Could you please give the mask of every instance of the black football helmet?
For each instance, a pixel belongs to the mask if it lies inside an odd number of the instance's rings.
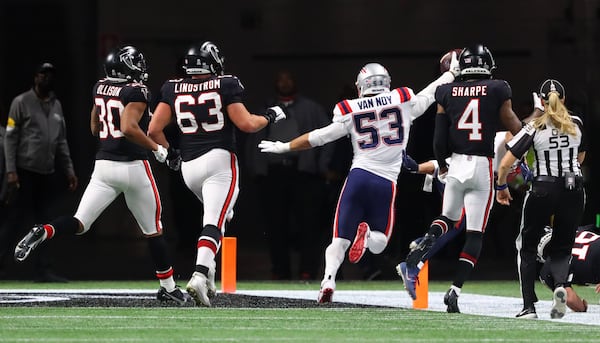
[[[202,75],[206,74],[223,75],[224,71],[224,58],[215,44],[209,41],[206,41],[199,44],[192,45],[188,50],[183,60],[183,68],[188,75]]]
[[[104,65],[107,80],[118,82],[142,82],[147,81],[148,77],[146,61],[143,55],[139,50],[132,46],[125,46],[112,50],[107,56]]]
[[[460,75],[462,79],[477,78],[491,78],[492,72],[496,67],[494,59],[489,49],[480,43],[475,46],[464,48],[459,57]]]

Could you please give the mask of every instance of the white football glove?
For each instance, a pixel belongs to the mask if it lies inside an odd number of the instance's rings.
[[[451,60],[449,68],[449,71],[453,74],[456,79],[460,73],[460,67],[457,54],[453,51],[451,55]]]
[[[286,115],[282,108],[279,106],[272,106],[274,107],[269,107],[264,115],[267,119],[271,125],[272,124],[275,123],[281,120],[286,119]]]
[[[535,92],[532,93],[533,99],[533,101],[534,109],[538,109],[543,112],[545,111],[544,106],[542,103],[542,101],[538,94]]]
[[[285,143],[278,141],[275,142],[271,141],[263,140],[258,144],[258,148],[260,148],[262,153],[273,153],[280,154],[285,153],[290,151],[290,144],[289,142]]]
[[[153,153],[157,161],[161,163],[165,162],[166,159],[168,155],[168,150],[164,147],[162,145],[158,144],[158,147],[156,151],[153,151]]]

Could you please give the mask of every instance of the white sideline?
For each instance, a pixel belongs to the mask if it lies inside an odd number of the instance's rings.
[[[522,302],[520,298],[480,295],[476,294],[462,293],[459,299],[458,305],[462,313],[467,314],[509,318],[513,318],[522,309]],[[339,302],[412,309],[412,301],[404,290],[400,291],[364,290],[359,291],[337,290],[333,297],[333,302]],[[539,320],[543,320],[600,326],[600,305],[589,304],[588,312],[580,313],[567,310],[567,314],[561,319],[550,319],[550,310],[553,302],[549,300],[541,300],[535,304]],[[0,289],[0,296],[8,296],[16,294],[96,294],[141,294],[156,295],[156,290],[128,289],[47,289],[43,290],[21,289]],[[242,290],[238,289],[236,293],[245,295],[299,299],[316,300],[319,291],[261,290]],[[446,312],[446,307],[443,303],[444,292],[429,292],[429,308],[422,311],[431,311]],[[47,298],[46,301],[53,301]]]
[[[462,293],[458,302],[459,308],[462,313],[467,314],[512,318],[522,309],[522,300],[518,298],[482,295]],[[338,290],[334,293],[333,302],[339,302],[394,307],[412,309],[412,300],[405,291],[360,291]],[[539,320],[545,320],[559,322],[593,325],[600,326],[600,305],[589,304],[587,313],[573,312],[567,308],[567,314],[561,319],[550,319],[551,300],[541,300],[535,305]],[[249,295],[278,297],[317,300],[318,291],[296,291],[276,290],[268,291],[258,290],[254,291],[248,290],[238,290],[237,293]],[[429,292],[428,311],[446,312],[446,306],[443,302],[444,293],[438,292]]]

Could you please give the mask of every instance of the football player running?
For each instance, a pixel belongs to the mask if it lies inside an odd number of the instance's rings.
[[[459,258],[459,263],[452,285],[445,295],[444,300],[448,312],[460,312],[457,303],[463,285],[477,262],[482,244],[482,238],[493,202],[493,190],[494,177],[492,161],[494,156],[494,140],[496,133],[504,127],[513,134],[517,133],[523,125],[512,109],[512,90],[506,81],[492,79],[492,72],[496,66],[491,53],[487,47],[479,44],[463,49],[459,57],[460,73],[457,81],[438,87],[435,93],[435,99],[438,104],[434,135],[434,151],[440,170],[439,174],[446,178],[441,216],[434,219],[423,240],[411,249],[406,259],[406,268],[412,270],[416,269],[435,242],[437,238],[451,229],[464,213],[466,217],[466,240]],[[451,158],[449,165],[445,160]]]
[[[396,270],[401,277],[405,288],[412,299],[416,300],[416,284],[418,281],[418,275],[425,262],[445,247],[447,243],[451,241],[465,230],[466,221],[463,215],[455,224],[455,225],[437,240],[432,247],[421,259],[417,264],[416,268],[411,269],[407,268],[406,262],[402,262],[396,266]],[[439,168],[437,160],[431,160],[424,162],[418,163],[407,154],[405,154],[402,168],[410,173],[425,174],[424,191],[431,192],[434,187],[443,196],[446,181],[445,177],[439,178]],[[510,187],[519,188],[530,184],[533,178],[533,174],[523,159],[516,162],[510,172],[511,178],[514,180]],[[495,156],[493,164],[495,173],[497,171],[498,159],[502,157],[506,151],[506,143],[512,136],[509,132],[503,131],[496,133],[495,144]],[[424,237],[420,237],[410,243],[410,248],[415,247]]]
[[[224,59],[216,45],[209,41],[191,45],[184,57],[183,67],[188,77],[166,81],[161,88],[156,109],[153,114],[148,133],[151,138],[162,145],[170,147],[163,131],[174,116],[180,131],[181,169],[184,181],[189,188],[203,204],[204,210],[202,229],[197,245],[197,254],[195,270],[186,287],[189,294],[195,299],[198,306],[211,306],[209,298],[217,294],[214,282],[215,270],[215,257],[220,247],[222,237],[225,231],[225,223],[233,218],[233,211],[239,192],[239,170],[235,147],[235,128],[248,133],[257,131],[287,117],[279,106],[270,107],[264,115],[251,114],[242,102],[244,88],[237,77],[230,75],[224,75]]]
[[[145,58],[139,50],[132,46],[123,46],[112,51],[107,55],[104,65],[106,77],[98,81],[93,88],[93,105],[90,124],[92,134],[100,139],[93,173],[74,216],[61,216],[47,224],[34,226],[26,236],[16,245],[15,256],[16,261],[23,261],[41,243],[56,236],[72,234],[81,235],[86,233],[99,216],[119,195],[123,194],[128,207],[136,220],[143,234],[147,239],[149,249],[160,284],[157,298],[162,301],[173,301],[181,305],[191,302],[191,298],[176,286],[161,221],[162,206],[159,194],[148,159],[148,152],[152,151],[159,162],[164,162],[167,156],[167,149],[149,138],[145,132],[149,119],[148,105],[149,91],[143,83],[148,77]]]
[[[402,87],[390,90],[391,80],[389,73],[380,63],[368,63],[359,71],[356,82],[359,98],[340,101],[333,109],[334,116],[331,124],[302,135],[288,142],[263,141],[258,145],[262,152],[280,154],[320,146],[350,134],[353,147],[353,161],[339,198],[333,225],[333,237],[325,252],[325,268],[318,299],[319,304],[331,302],[336,286],[336,275],[348,249],[348,260],[352,263],[356,263],[361,259],[367,248],[374,254],[379,254],[384,250],[392,233],[394,222],[394,204],[396,193],[396,183],[402,164],[402,155],[407,145],[412,121],[421,116],[433,102],[435,89],[439,85],[453,81],[458,69],[456,54],[452,54],[452,68],[415,95],[409,87]]]

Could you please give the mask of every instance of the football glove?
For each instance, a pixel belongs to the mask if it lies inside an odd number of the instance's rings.
[[[460,67],[458,59],[458,57],[455,51],[453,51],[451,55],[451,59],[449,69],[450,73],[451,72],[456,79],[460,73]]]
[[[535,92],[532,93],[534,109],[537,109],[543,112],[545,111],[544,106],[542,103],[541,99],[537,93]]]
[[[158,147],[156,151],[153,151],[153,153],[157,161],[161,163],[165,162],[166,158],[167,158],[168,152],[166,148],[159,144],[158,143]]]
[[[269,122],[271,124],[275,123],[281,120],[286,119],[286,115],[282,108],[279,106],[272,106],[274,107],[269,107],[264,115],[264,116]]]
[[[258,144],[258,148],[260,148],[262,153],[273,153],[280,154],[285,153],[290,151],[290,143],[285,143],[278,141],[275,142],[271,141],[263,140]]]
[[[419,169],[419,166],[417,162],[411,157],[407,154],[405,150],[403,150],[402,154],[403,160],[402,167],[408,171],[412,173],[417,173]]]
[[[529,182],[533,181],[533,174],[528,165],[523,161],[522,160],[519,164],[521,173],[525,182]]]
[[[168,152],[168,154],[166,158],[166,165],[171,169],[175,171],[179,171],[181,166],[182,159],[180,153],[180,151],[171,147],[169,147]]]

